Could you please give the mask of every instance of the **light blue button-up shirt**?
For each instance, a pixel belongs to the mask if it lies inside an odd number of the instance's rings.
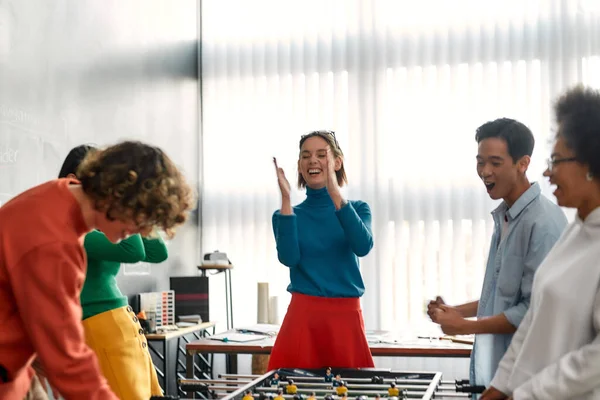
[[[491,242],[484,280],[477,313],[477,318],[494,316],[503,313],[511,324],[518,328],[529,306],[533,277],[538,267],[560,236],[567,224],[567,220],[562,210],[542,194],[538,183],[533,183],[528,190],[523,193],[510,209],[504,201],[492,213],[495,227]],[[470,374],[471,384],[489,386],[501,359],[508,348],[513,334],[481,334],[476,336],[471,359]],[[503,236],[502,231],[505,223],[507,223]]]

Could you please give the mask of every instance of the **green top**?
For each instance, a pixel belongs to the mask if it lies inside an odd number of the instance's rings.
[[[161,238],[151,239],[143,238],[138,234],[121,241],[117,244],[110,242],[102,232],[95,230],[85,236],[84,246],[87,254],[87,272],[85,282],[80,296],[83,312],[83,319],[111,310],[128,305],[127,297],[123,295],[117,285],[116,276],[120,269],[121,263],[136,263],[141,261],[153,263],[159,263],[165,261],[168,256],[166,245]]]

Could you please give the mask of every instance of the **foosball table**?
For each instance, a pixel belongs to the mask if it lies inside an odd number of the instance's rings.
[[[186,398],[238,400],[376,400],[386,398],[390,400],[417,399],[425,400],[443,398],[468,398],[473,393],[481,393],[484,388],[470,386],[467,380],[442,381],[442,372],[404,372],[387,369],[368,368],[364,369],[332,369],[280,369],[261,375],[221,374],[218,379],[183,379],[179,381],[180,391],[187,394]]]

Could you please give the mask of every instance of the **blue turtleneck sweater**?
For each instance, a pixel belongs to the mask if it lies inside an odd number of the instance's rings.
[[[360,201],[350,201],[337,212],[326,188],[315,190],[307,188],[307,197],[305,201],[294,207],[292,215],[281,215],[279,210],[274,213],[272,220],[279,261],[290,268],[290,284],[287,291],[322,297],[360,297],[364,292],[364,285],[360,271],[358,258],[367,255],[374,245],[371,229],[371,212],[367,203]]]

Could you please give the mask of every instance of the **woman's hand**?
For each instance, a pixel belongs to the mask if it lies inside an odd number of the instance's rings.
[[[292,215],[291,198],[291,187],[289,181],[288,181],[282,168],[278,167],[277,161],[275,157],[273,157],[273,161],[276,171],[277,179],[281,194],[281,200],[282,204],[280,212],[283,215]]]
[[[283,169],[278,166],[277,161],[275,157],[273,157],[274,166],[275,166],[278,183],[281,193],[282,199],[290,199],[291,187],[289,182],[286,177]]]
[[[511,399],[512,397],[513,396],[509,397],[505,394],[492,386],[491,386],[483,392],[480,398],[480,400],[498,400]]]
[[[337,210],[338,210],[345,205],[345,201],[343,199],[341,195],[336,173],[335,166],[336,160],[332,151],[329,148],[327,151],[327,155],[325,180],[326,188]]]

